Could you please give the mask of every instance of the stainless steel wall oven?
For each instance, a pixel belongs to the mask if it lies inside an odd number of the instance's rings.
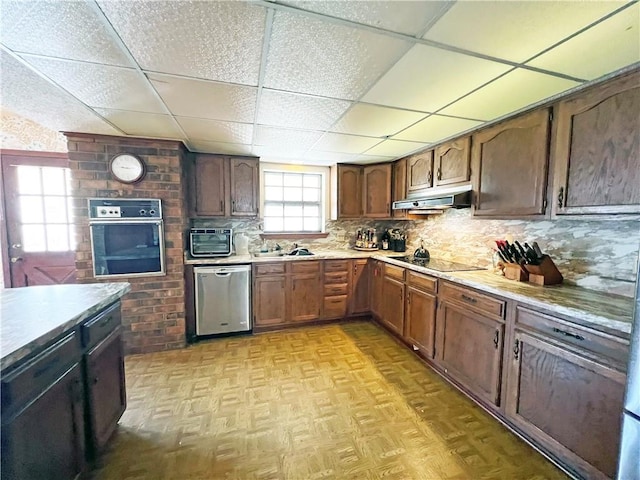
[[[98,278],[120,276],[138,276],[165,275],[165,270],[163,225],[160,199],[105,199],[95,198],[89,200],[89,213],[94,276]]]

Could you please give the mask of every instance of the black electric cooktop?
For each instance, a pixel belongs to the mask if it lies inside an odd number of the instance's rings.
[[[443,272],[467,271],[480,270],[484,270],[484,268],[451,261],[437,258],[423,259],[425,258],[418,258],[411,255],[407,256],[390,257],[410,264],[431,269],[436,271]]]

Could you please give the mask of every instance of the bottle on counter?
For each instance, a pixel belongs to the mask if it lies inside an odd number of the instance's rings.
[[[356,238],[355,245],[357,248],[362,248],[363,246],[363,237],[361,229],[358,229],[356,234]]]
[[[385,230],[382,236],[381,243],[382,241],[382,250],[389,250],[390,238],[390,236],[388,230]]]

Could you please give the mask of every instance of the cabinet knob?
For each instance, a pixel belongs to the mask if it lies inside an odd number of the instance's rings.
[[[519,340],[515,340],[515,345],[513,351],[514,355],[514,359],[517,360],[519,359],[520,348],[520,344]]]
[[[564,187],[560,187],[558,195],[558,208],[563,208],[564,200]]]
[[[437,170],[437,180],[441,180],[441,170],[439,167]]]
[[[500,334],[499,330],[496,330],[493,341],[496,350],[499,346],[499,342]]]

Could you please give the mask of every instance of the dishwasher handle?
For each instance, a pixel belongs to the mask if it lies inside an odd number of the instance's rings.
[[[217,271],[213,273],[216,275],[214,276],[221,277],[226,277],[232,274],[228,271]]]

